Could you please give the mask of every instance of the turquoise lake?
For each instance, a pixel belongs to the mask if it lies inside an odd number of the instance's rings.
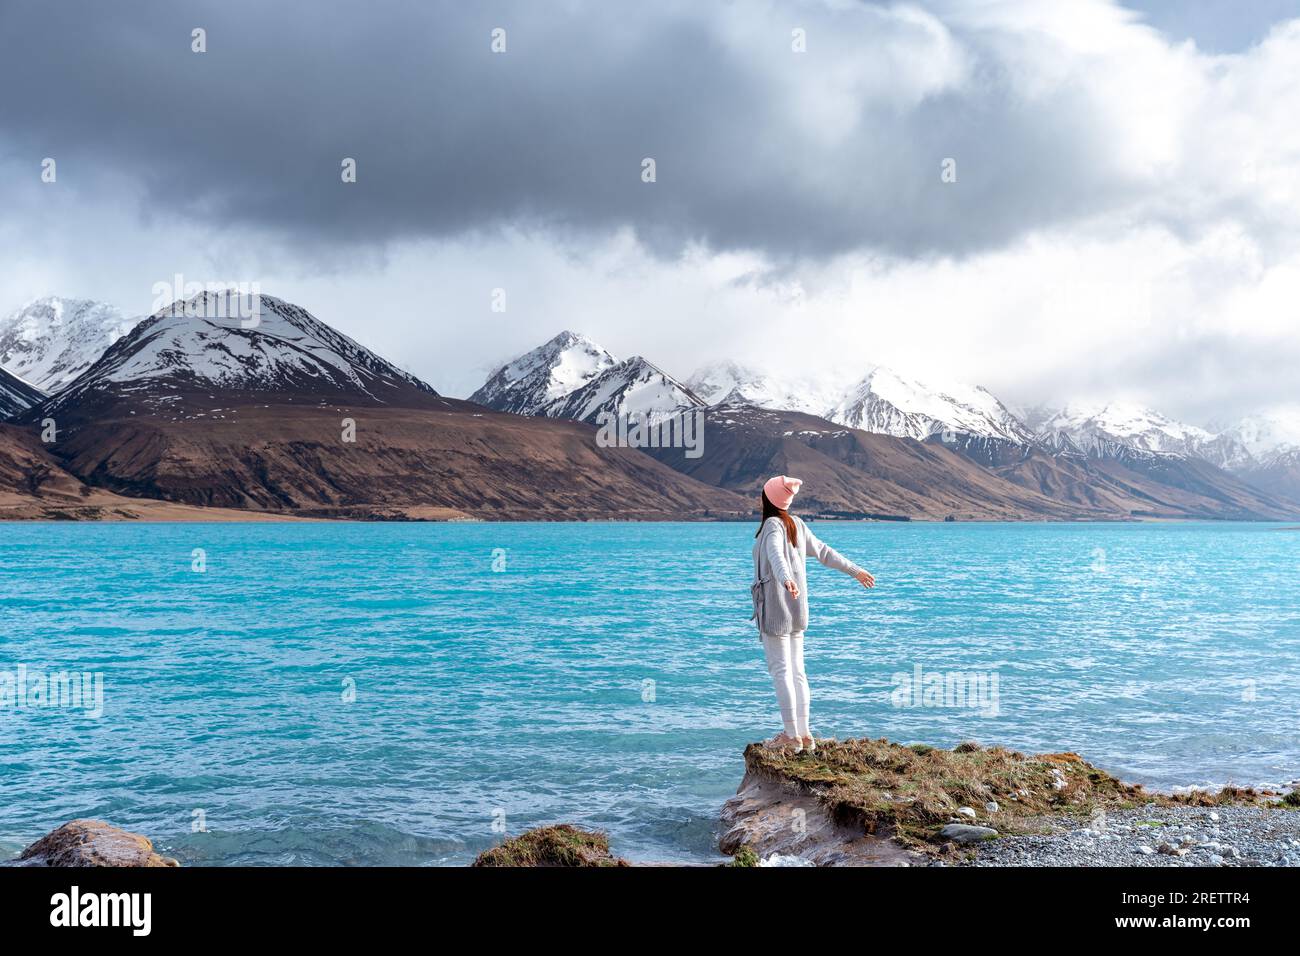
[[[6,699],[0,706],[0,857],[73,817],[99,817],[149,836],[185,864],[464,864],[501,837],[543,822],[568,821],[607,829],[617,852],[642,861],[714,861],[716,812],[741,781],[744,745],[779,730],[775,700],[748,615],[753,524],[0,524],[0,673],[102,672],[103,715]],[[878,736],[947,747],[967,739],[1032,751],[1072,750],[1124,778],[1166,790],[1185,785],[1284,784],[1300,777],[1300,533],[1269,524],[819,524],[817,534],[879,577],[873,593],[831,570],[809,567],[812,619],[806,644],[814,729],[820,736]],[[896,674],[996,676],[997,707],[899,705]]]

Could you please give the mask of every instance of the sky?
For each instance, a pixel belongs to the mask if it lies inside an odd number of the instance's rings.
[[[362,4],[223,2],[8,0],[0,8],[0,315],[46,293],[111,301],[130,315],[150,312],[158,282],[249,283],[296,303],[453,396],[468,396],[496,366],[566,328],[584,332],[621,357],[640,354],[679,377],[720,358],[847,383],[878,363],[922,379],[982,383],[1013,406],[1135,400],[1196,424],[1215,424],[1300,398],[1300,122],[1300,2],[1117,3],[1112,0],[940,0],[884,5],[850,0],[454,3],[383,0]],[[343,182],[344,160],[356,160],[356,182]],[[44,160],[55,160],[55,182],[41,181]]]

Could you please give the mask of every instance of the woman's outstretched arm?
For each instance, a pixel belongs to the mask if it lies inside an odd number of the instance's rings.
[[[817,538],[805,523],[805,546],[806,554],[815,558],[824,566],[847,574],[856,579],[866,587],[873,587],[875,582],[871,574],[850,561],[834,549]]]

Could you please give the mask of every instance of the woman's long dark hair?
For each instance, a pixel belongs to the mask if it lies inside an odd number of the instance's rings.
[[[797,528],[794,520],[787,510],[778,508],[770,501],[765,492],[762,492],[762,514],[759,531],[754,536],[757,538],[767,520],[772,517],[776,517],[780,519],[785,527],[788,539],[792,548],[797,548]]]

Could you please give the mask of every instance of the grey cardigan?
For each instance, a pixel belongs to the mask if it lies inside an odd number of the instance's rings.
[[[780,602],[780,606],[767,616],[771,630],[765,631],[770,636],[784,636],[805,631],[808,624],[808,595],[805,558],[810,555],[827,567],[855,576],[862,571],[859,567],[819,540],[801,519],[792,516],[797,529],[797,544],[792,549],[781,519],[773,517],[765,521],[753,546],[755,572],[754,583],[765,582],[762,591],[767,602]],[[799,598],[792,601],[782,585],[787,580],[793,580],[799,588]]]

